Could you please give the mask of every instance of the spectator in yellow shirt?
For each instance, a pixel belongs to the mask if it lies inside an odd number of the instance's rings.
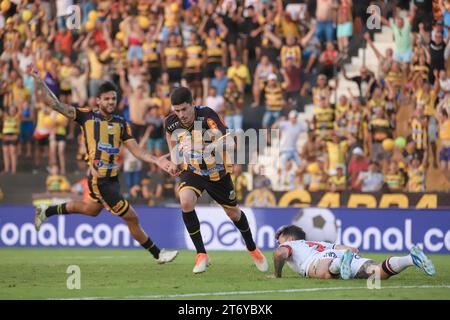
[[[14,106],[10,106],[1,119],[3,123],[2,130],[2,145],[4,168],[4,172],[15,174],[17,166],[17,145],[19,134],[20,129],[21,115],[18,109]]]
[[[330,173],[330,177],[328,180],[328,190],[332,192],[334,192],[345,191],[347,182],[346,177],[344,173],[344,166],[342,165],[338,165],[335,170],[331,170]]]
[[[322,191],[326,190],[327,186],[328,176],[325,170],[325,165],[323,161],[319,160],[318,160],[307,166],[306,170],[309,175],[308,190],[311,192],[315,192]]]
[[[408,177],[407,190],[409,192],[424,192],[425,190],[425,183],[426,179],[425,174],[425,170],[423,165],[420,161],[418,157],[415,157],[411,162],[411,163],[408,168],[407,173]]]
[[[404,185],[404,177],[402,173],[400,172],[399,167],[396,161],[391,161],[389,165],[388,171],[386,175],[384,176],[384,180],[389,191],[396,192],[403,191]]]
[[[251,83],[250,73],[247,66],[241,63],[240,59],[236,57],[236,58],[233,59],[232,66],[229,67],[227,71],[227,76],[229,79],[233,79],[236,84],[241,92],[244,92],[245,90],[246,85],[250,85]]]
[[[58,167],[56,165],[52,165],[50,175],[47,177],[46,182],[47,191],[50,192],[66,192],[70,191],[70,184],[67,179],[64,175],[60,175],[58,171]]]
[[[324,141],[326,138],[326,136],[323,136],[318,139],[319,143],[323,144],[327,151],[327,162],[328,166],[327,167],[329,171],[336,170],[339,165],[345,165],[346,159],[346,155],[348,148],[348,140],[342,140],[334,131],[331,137],[331,141]]]
[[[53,126],[51,132],[49,141],[50,159],[51,163],[55,165],[59,162],[60,170],[61,174],[66,174],[65,156],[66,144],[67,127],[69,122],[69,119],[63,115],[55,111],[52,111],[50,116],[51,116]]]
[[[443,170],[446,175],[450,175],[450,121],[449,116],[446,110],[442,109],[439,116],[439,137],[441,141],[440,160],[440,164],[441,170]],[[447,178],[450,180],[450,177]]]
[[[83,41],[81,45],[82,50],[86,52],[89,63],[89,71],[90,69],[89,78],[89,96],[95,96],[98,88],[102,82],[104,68],[102,63],[109,54],[108,52],[102,52],[101,47],[93,41],[92,37],[93,33],[91,30]]]
[[[70,58],[64,56],[63,63],[59,69],[58,72],[57,76],[59,81],[60,90],[60,94],[59,98],[62,103],[70,103],[70,99],[72,92],[71,82],[71,78],[73,71],[73,67],[71,63]]]
[[[24,100],[26,102],[30,102],[31,95],[30,91],[24,86],[23,81],[21,77],[18,77],[15,83],[12,85],[11,98],[12,105],[19,107],[23,104]]]

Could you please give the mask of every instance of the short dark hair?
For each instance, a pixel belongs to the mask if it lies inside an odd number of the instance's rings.
[[[118,90],[115,84],[109,81],[104,81],[99,87],[97,91],[96,96],[99,97],[103,94],[108,92],[112,91],[116,92],[117,95],[118,91]]]
[[[192,103],[193,100],[191,91],[188,88],[184,87],[179,87],[175,89],[174,89],[171,95],[171,104],[174,105],[179,105],[185,103]]]
[[[291,236],[295,238],[295,240],[304,240],[306,237],[305,233],[303,229],[295,225],[287,225],[280,227],[277,231],[275,235],[276,240],[278,240],[281,235],[287,237]]]

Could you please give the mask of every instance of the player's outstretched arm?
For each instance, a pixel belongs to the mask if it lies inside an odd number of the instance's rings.
[[[274,258],[274,275],[277,279],[282,277],[282,270],[284,266],[286,260],[288,259],[289,255],[289,249],[285,247],[280,247],[274,251],[273,260]]]
[[[41,78],[37,70],[33,69],[30,74],[34,78],[36,82],[36,86],[43,92],[45,101],[44,100],[45,104],[52,108],[54,110],[62,114],[70,119],[75,119],[76,111],[74,107],[60,102],[58,99]]]
[[[343,245],[336,245],[335,248],[337,250],[350,250],[354,253],[359,253],[359,250],[357,248]]]
[[[165,171],[175,177],[178,173],[178,167],[174,163],[169,160],[170,153],[162,156],[161,157],[157,157],[151,154],[151,152],[140,147],[137,143],[135,139],[129,139],[123,142],[125,145],[132,154],[138,159],[146,162],[155,164]]]

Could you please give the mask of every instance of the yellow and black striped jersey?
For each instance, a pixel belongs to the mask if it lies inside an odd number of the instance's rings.
[[[428,80],[429,76],[429,70],[430,70],[429,66],[425,65],[413,65],[412,71],[414,72],[412,73],[416,73],[416,72],[421,74],[421,76],[424,80]]]
[[[381,142],[386,139],[392,137],[392,130],[393,128],[391,124],[388,119],[375,117],[371,119],[370,119],[368,123],[368,130],[372,133],[372,137],[373,141],[380,142]]]
[[[218,62],[221,63],[223,54],[222,46],[223,40],[222,42],[222,38],[220,35],[214,38],[206,37],[205,37],[204,41],[206,46],[206,50],[207,60],[208,63]]]
[[[287,59],[291,58],[295,64],[299,65],[301,64],[301,60],[302,52],[300,46],[296,45],[292,46],[288,46],[286,45],[281,48],[280,56],[281,58],[281,62],[282,66],[285,66],[286,64]]]
[[[402,191],[405,182],[404,181],[404,175],[399,172],[394,174],[389,173],[384,176],[385,183],[386,183],[390,191]]]
[[[118,161],[121,143],[133,139],[131,128],[129,124],[123,117],[116,115],[112,115],[109,119],[105,119],[99,112],[86,108],[77,108],[74,120],[81,126],[85,141],[89,166],[97,172],[98,177],[113,177],[118,175],[119,169]]]
[[[204,49],[201,45],[195,44],[186,47],[186,63],[185,67],[193,69],[197,68],[201,68],[201,67],[203,63],[203,57]]]
[[[181,47],[165,47],[164,50],[165,59],[167,68],[182,68],[183,66],[184,49]]]
[[[332,130],[334,126],[335,112],[331,107],[327,107],[323,108],[321,107],[317,107],[313,110],[314,112],[314,118],[313,118],[316,131],[316,134],[321,134],[325,131],[328,130]]]
[[[20,114],[16,114],[15,116],[11,116],[7,114],[6,113],[3,117],[3,126],[2,133],[5,134],[11,134],[11,135],[15,134],[19,134],[20,128],[20,118],[21,118]]]
[[[428,129],[428,125],[426,119],[418,119],[414,117],[411,121],[411,136],[415,143],[416,149],[422,150],[427,149],[427,145],[428,139],[427,134]]]
[[[215,111],[208,107],[204,106],[195,106],[195,119],[193,123],[190,127],[184,127],[181,123],[177,115],[173,113],[167,116],[165,120],[165,129],[168,134],[176,136],[172,138],[178,143],[182,143],[186,139],[192,139],[195,144],[203,145],[209,142],[210,138],[204,133],[208,130],[219,130],[222,135],[226,134],[227,128],[223,120]],[[213,152],[209,155],[204,155],[202,150],[192,150],[189,155],[183,154],[183,160],[182,169],[186,171],[190,171],[203,177],[211,181],[217,181],[232,171],[232,165],[229,161],[225,153],[217,154]],[[201,132],[197,127],[196,122],[201,122]]]
[[[143,56],[143,61],[148,63],[150,68],[151,67],[158,67],[160,66],[159,49],[159,43],[156,41],[152,41],[150,42],[146,41],[142,44]]]
[[[124,48],[117,48],[112,51],[111,51],[109,55],[112,60],[111,63],[111,67],[112,67],[114,71],[118,73],[121,68],[126,68],[127,64],[127,50]]]
[[[265,94],[265,99],[266,109],[270,111],[279,111],[283,109],[285,105],[284,94],[283,86],[282,85],[277,83],[275,86],[272,86],[266,85],[264,90]]]
[[[223,97],[225,101],[225,108],[224,115],[227,116],[233,115],[240,111],[244,103],[244,97],[243,93],[236,88],[231,90],[228,86],[225,90]]]

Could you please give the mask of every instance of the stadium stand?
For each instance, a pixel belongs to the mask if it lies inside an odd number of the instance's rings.
[[[121,90],[118,112],[132,123],[135,138],[147,140],[146,147],[159,156],[167,151],[162,121],[170,111],[170,91],[178,85],[188,86],[193,90],[197,105],[208,104],[222,115],[230,128],[280,128],[282,141],[291,137],[295,156],[288,157],[281,168],[272,167],[269,162],[235,169],[235,184],[242,193],[259,188],[275,191],[307,190],[311,191],[448,192],[450,188],[450,121],[448,117],[450,84],[449,1],[401,1],[303,0],[293,1],[271,0],[222,0],[218,1],[144,0],[135,1],[91,0],[22,1],[2,0],[0,8],[0,104],[2,149],[0,183],[4,203],[18,203],[83,194],[86,169],[82,137],[78,127],[45,106],[28,73],[33,63],[47,84],[62,101],[80,107],[95,108],[95,91],[101,80],[113,80]],[[177,180],[167,176],[154,167],[141,163],[123,151],[123,191],[133,202],[151,205],[175,203]],[[376,13],[368,14],[367,9],[370,4],[378,5],[383,19]],[[362,158],[357,171],[349,170],[352,158]],[[380,22],[380,30],[367,28],[369,19]],[[288,113],[296,109],[297,125],[289,122]],[[270,158],[270,150],[265,150],[261,159]],[[68,11],[70,5],[79,6],[80,10]],[[81,13],[79,26],[75,15]],[[295,135],[296,125],[303,128]]]

